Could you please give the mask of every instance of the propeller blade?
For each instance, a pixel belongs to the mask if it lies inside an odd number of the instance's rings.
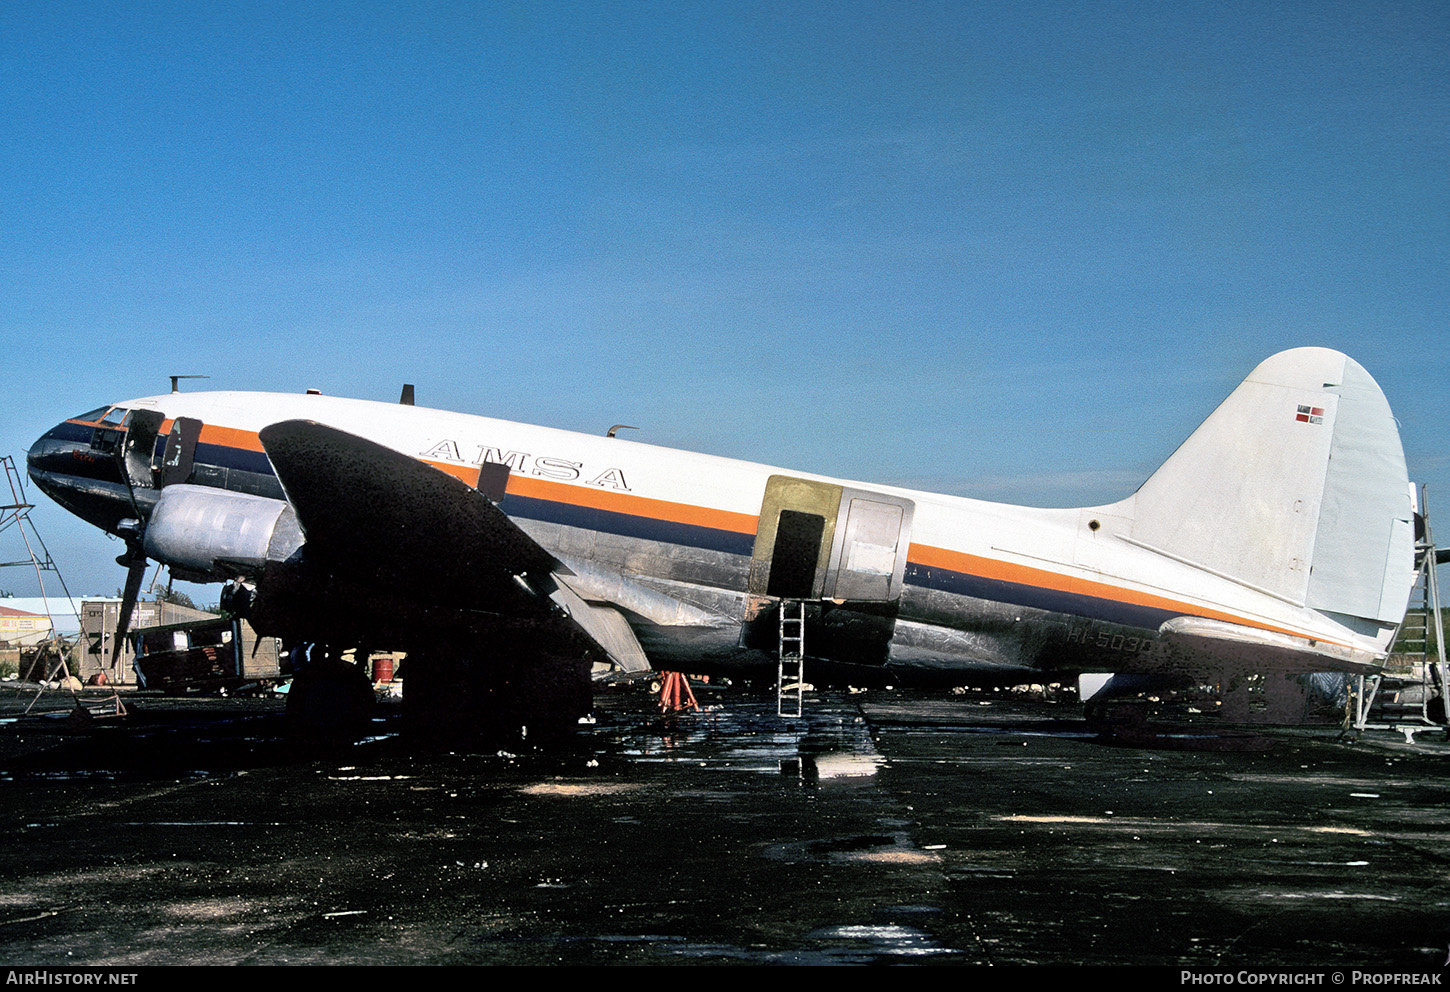
[[[118,563],[128,565],[128,570],[120,610],[117,629],[113,642],[113,648],[110,664],[113,669],[119,657],[123,643],[128,632],[131,618],[147,568],[147,560],[143,552],[138,548],[129,549],[127,554],[117,559]]]

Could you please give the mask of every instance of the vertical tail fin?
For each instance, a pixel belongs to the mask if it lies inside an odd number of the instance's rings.
[[[1262,363],[1131,498],[1119,506],[1132,520],[1132,540],[1293,603],[1324,612],[1395,624],[1402,618],[1413,578],[1413,518],[1408,477],[1397,427],[1380,387],[1360,365],[1337,351],[1303,347],[1278,354]]]

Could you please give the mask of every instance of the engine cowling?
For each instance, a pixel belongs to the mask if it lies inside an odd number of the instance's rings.
[[[165,487],[156,501],[145,529],[144,548],[147,556],[168,565],[177,576],[200,581],[214,581],[235,577],[242,565],[258,570],[269,561],[285,561],[301,547],[304,539],[291,506],[284,501],[197,485],[178,484]]]

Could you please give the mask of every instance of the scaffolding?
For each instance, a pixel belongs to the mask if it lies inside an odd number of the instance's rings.
[[[1352,727],[1359,732],[1368,729],[1401,731],[1410,742],[1418,731],[1447,728],[1447,664],[1443,622],[1436,565],[1450,559],[1446,550],[1437,550],[1432,535],[1424,487],[1419,491],[1420,511],[1415,550],[1416,575],[1407,611],[1392,643],[1392,651],[1381,674],[1356,677],[1350,699]]]
[[[66,658],[70,646],[57,632],[57,626],[50,608],[51,599],[46,590],[45,573],[52,573],[74,613],[74,601],[49,551],[29,515],[29,511],[34,508],[26,496],[23,477],[12,456],[0,456],[10,497],[9,503],[0,506],[0,537],[13,529],[18,534],[27,553],[27,558],[0,562],[0,567],[31,567],[34,571],[42,600],[46,605],[46,617],[50,624],[50,637],[38,646],[39,656],[45,659],[41,681],[50,681],[58,674],[69,676]],[[78,627],[81,619],[75,614]]]

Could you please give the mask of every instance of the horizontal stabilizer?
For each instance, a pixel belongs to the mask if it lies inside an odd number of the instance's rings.
[[[1232,670],[1267,673],[1298,674],[1329,671],[1368,675],[1380,671],[1379,658],[1371,653],[1320,641],[1203,618],[1183,616],[1166,621],[1159,629],[1160,643],[1166,651],[1169,666],[1206,675]]]

